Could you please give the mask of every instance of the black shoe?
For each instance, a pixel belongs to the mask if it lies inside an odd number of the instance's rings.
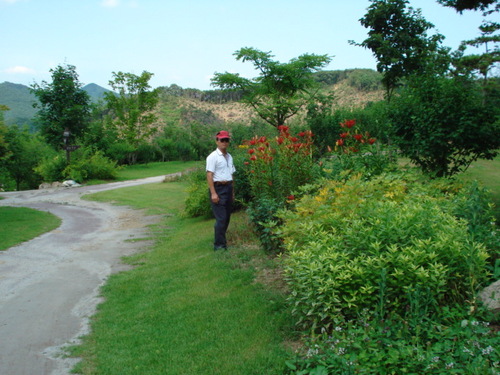
[[[214,246],[214,251],[225,250],[227,250],[227,247],[225,246]]]

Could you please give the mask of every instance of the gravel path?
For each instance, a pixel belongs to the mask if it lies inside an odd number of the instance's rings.
[[[62,218],[62,224],[59,228],[15,247],[0,252],[0,375],[67,375],[77,360],[62,358],[62,350],[66,345],[78,342],[78,337],[88,332],[89,320],[99,302],[99,290],[110,274],[127,268],[121,261],[121,257],[140,251],[148,244],[143,241],[126,241],[131,239],[144,237],[147,232],[146,226],[156,221],[158,217],[147,217],[140,211],[121,206],[81,200],[82,195],[95,192],[142,184],[163,182],[164,176],[100,185],[0,193],[6,199],[0,200],[0,206],[22,206],[50,212]]]

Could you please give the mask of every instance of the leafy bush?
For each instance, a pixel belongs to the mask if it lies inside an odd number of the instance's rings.
[[[467,223],[451,215],[452,203],[449,197],[456,194],[457,187],[446,181],[419,181],[413,176],[403,180],[400,176],[382,175],[369,181],[353,178],[345,183],[330,181],[326,182],[315,196],[304,196],[296,205],[295,211],[286,211],[277,216],[286,221],[280,232],[285,242],[287,253],[285,260],[286,279],[291,289],[290,301],[300,324],[317,329],[328,330],[335,318],[340,315],[352,317],[361,309],[378,305],[386,311],[403,313],[410,303],[410,296],[418,290],[423,293],[422,286],[429,287],[425,291],[429,309],[434,311],[439,304],[473,302],[475,293],[487,277],[485,263],[488,256],[484,245],[472,240],[467,229]]]
[[[392,130],[387,113],[387,102],[382,102],[370,103],[364,108],[338,108],[332,112],[321,107],[310,106],[306,120],[309,126],[312,131],[316,136],[315,144],[321,156],[326,152],[328,147],[333,148],[338,140],[339,134],[343,132],[341,125],[347,119],[355,119],[357,127],[362,134],[367,132],[381,143],[386,144],[390,144],[393,137]]]
[[[283,250],[281,238],[276,233],[277,228],[282,225],[282,220],[277,217],[277,213],[279,209],[284,207],[284,202],[269,197],[263,196],[252,201],[247,211],[249,217],[255,228],[261,244],[264,250],[269,253],[278,253]]]
[[[62,173],[63,177],[67,179],[71,179],[80,182],[92,179],[99,179],[103,180],[114,179],[117,177],[117,167],[116,162],[109,159],[100,151],[93,152],[89,149],[84,149],[81,153],[79,158],[64,169]]]
[[[184,213],[189,217],[211,217],[212,215],[209,193],[206,177],[206,173],[203,167],[189,173],[189,186],[187,190],[188,195],[185,202],[185,208]]]
[[[364,178],[368,179],[385,171],[392,167],[396,164],[395,152],[388,146],[382,147],[378,141],[367,132],[361,132],[356,127],[356,120],[346,120],[340,124],[343,131],[339,134],[339,138],[335,143],[335,147],[331,155],[323,161],[323,171],[325,176],[330,179],[341,180],[348,179],[351,175],[361,173]]]
[[[282,248],[274,233],[274,228],[281,222],[276,216],[277,210],[285,205],[286,201],[295,199],[295,195],[299,190],[300,186],[313,182],[319,173],[319,167],[313,159],[313,135],[311,131],[300,132],[295,136],[290,135],[288,126],[279,126],[279,136],[272,138],[254,136],[251,140],[245,142],[244,147],[247,147],[247,160],[244,164],[252,203],[249,210],[249,215],[256,229],[264,249],[270,252],[279,252]]]
[[[396,140],[403,154],[408,157],[425,172],[437,176],[449,176],[465,170],[471,163],[479,158],[492,159],[497,155],[500,144],[500,112],[498,108],[484,105],[484,97],[477,83],[466,79],[425,76],[409,80],[408,86],[397,96],[391,102],[389,114],[397,136]]]
[[[61,154],[56,154],[51,157],[44,160],[36,167],[34,169],[38,174],[42,176],[44,182],[52,182],[59,181],[64,178],[64,170],[67,166],[67,162],[66,157]]]
[[[280,126],[278,137],[270,138],[257,136],[244,143],[248,147],[247,172],[252,197],[259,199],[263,197],[270,198],[283,202],[300,186],[312,182],[319,171],[318,166],[313,159],[313,135],[311,131],[300,132],[295,136],[290,135],[288,126]]]

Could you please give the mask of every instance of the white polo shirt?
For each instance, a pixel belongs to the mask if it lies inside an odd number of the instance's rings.
[[[227,152],[225,156],[218,148],[210,154],[206,159],[206,171],[215,173],[213,177],[214,182],[219,181],[232,181],[232,175],[236,170],[234,166],[232,156]]]

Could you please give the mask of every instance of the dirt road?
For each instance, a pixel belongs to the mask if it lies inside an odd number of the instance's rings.
[[[135,242],[126,240],[143,237],[147,231],[146,226],[158,218],[144,216],[141,212],[124,207],[81,200],[82,195],[94,192],[163,181],[164,176],[95,186],[0,193],[6,199],[0,200],[0,206],[22,206],[50,212],[62,218],[62,224],[59,228],[20,245],[0,252],[0,375],[66,375],[75,363],[76,359],[65,359],[60,355],[64,346],[77,342],[78,337],[88,332],[88,320],[99,302],[99,289],[111,273],[127,268],[120,261],[122,256],[131,254],[147,246],[144,241]]]

